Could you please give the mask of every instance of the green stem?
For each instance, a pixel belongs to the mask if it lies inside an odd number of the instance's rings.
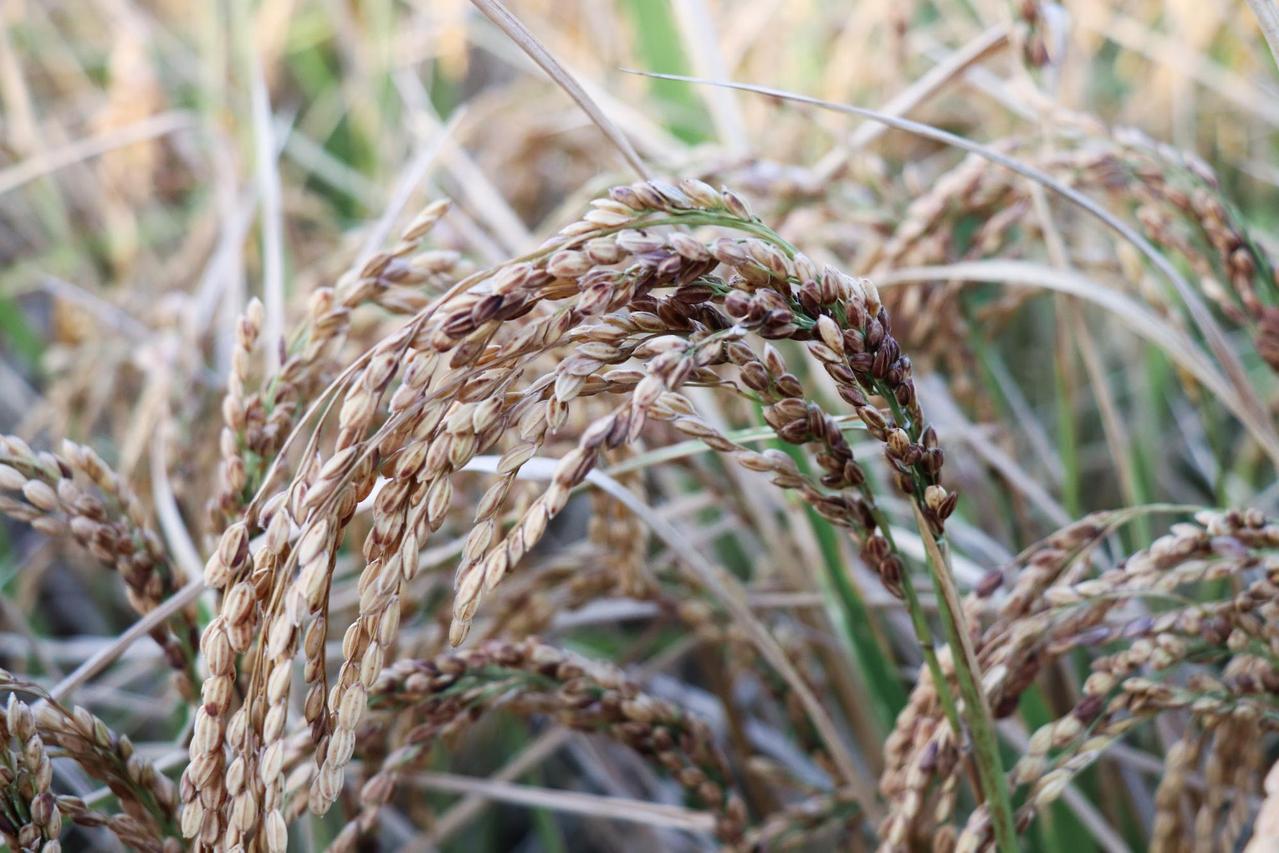
[[[943,543],[934,538],[926,520],[917,506],[913,506],[919,531],[929,558],[927,563],[938,598],[942,625],[951,648],[955,674],[964,703],[965,716],[973,739],[974,759],[990,816],[998,849],[1004,853],[1014,853],[1018,850],[1012,802],[1000,756],[992,716],[978,679],[979,670],[975,654],[967,637],[957,591],[954,585],[949,558]]]
[[[963,732],[957,707],[936,653],[935,641],[911,577],[903,564],[901,585],[913,629],[946,717],[955,735],[957,744],[962,744]],[[867,498],[878,527],[883,533],[894,553],[899,553],[886,519],[868,494]]]
[[[913,627],[946,717],[955,735],[957,745],[962,745],[963,730],[958,709],[948,683],[942,671],[935,647],[935,642],[913,583],[908,571],[903,571],[901,584],[911,621]]]
[[[924,482],[919,470],[911,471],[914,488],[912,507],[928,558],[926,562],[937,597],[942,626],[952,653],[953,668],[964,705],[964,716],[972,735],[975,762],[981,787],[990,815],[998,849],[1004,853],[1014,853],[1018,849],[1012,802],[1000,756],[991,713],[979,683],[979,668],[974,651],[968,639],[958,592],[954,584],[949,556],[943,543],[935,538],[921,509],[924,493]],[[908,418],[889,388],[876,381],[872,387],[888,401],[899,426],[903,427],[914,440],[922,433],[923,425]]]
[[[943,674],[937,657],[932,632],[909,573],[903,562],[901,584],[914,630],[942,705],[956,738],[957,743],[962,743],[963,733],[959,713],[948,683]],[[905,428],[913,439],[917,439],[921,429],[906,414],[890,390],[876,382],[870,384],[867,390],[878,394],[888,401],[897,423]],[[864,486],[863,495],[871,509],[877,524],[894,552],[900,555],[887,520],[875,502],[869,488]],[[919,479],[915,477],[917,489]]]

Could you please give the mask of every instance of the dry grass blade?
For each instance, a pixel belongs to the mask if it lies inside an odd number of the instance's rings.
[[[509,205],[481,168],[476,165],[455,138],[457,133],[441,133],[445,125],[436,114],[427,91],[415,76],[406,72],[395,74],[395,82],[402,99],[411,110],[411,121],[414,131],[428,139],[439,140],[441,165],[451,173],[461,189],[463,199],[472,207],[505,252],[488,250],[487,254],[492,261],[500,261],[506,253],[518,254],[528,250],[534,241],[520,217]],[[467,111],[464,105],[454,111],[448,121],[448,128],[458,128]],[[366,246],[376,249],[389,237],[389,229],[374,242],[371,237]]]
[[[988,29],[940,62],[887,102],[880,111],[884,115],[905,116],[936,94],[951,81],[1006,46],[1008,42],[1008,28],[1002,24]],[[847,163],[849,154],[870,144],[884,133],[890,126],[885,123],[868,121],[855,129],[846,143],[837,146],[814,167],[817,177],[828,180]]]
[[[111,644],[99,650],[49,690],[49,695],[56,700],[66,699],[78,688],[111,664],[134,643],[145,637],[156,627],[163,624],[175,614],[194,603],[206,589],[203,577],[197,576],[161,604],[150,611],[118,636]]]
[[[498,0],[472,0],[473,4],[514,42],[522,49],[572,98],[616,148],[639,177],[647,179],[652,175],[626,137],[604,113],[577,82],[523,24]]]
[[[1139,335],[1157,346],[1209,389],[1246,427],[1272,460],[1279,466],[1279,438],[1266,418],[1257,415],[1236,392],[1236,388],[1215,370],[1185,335],[1166,323],[1147,308],[1119,292],[1102,286],[1077,273],[1020,261],[991,260],[967,262],[935,267],[897,269],[886,273],[880,278],[885,287],[910,282],[945,280],[968,281],[996,281],[1016,286],[1041,287],[1083,298],[1104,308]]]
[[[492,781],[509,783],[522,776],[559,750],[571,739],[572,731],[565,729],[555,729],[540,736],[523,751],[501,768],[488,777]],[[462,799],[441,814],[430,831],[430,838],[433,843],[440,844],[459,832],[484,809],[488,799],[477,792]]]
[[[966,444],[988,465],[1007,479],[1010,485],[1056,525],[1065,526],[1072,519],[1063,506],[1050,494],[1048,490],[1026,471],[1019,462],[999,446],[989,435],[967,420],[953,402],[941,397],[941,405],[934,404],[933,408],[939,424],[949,436]],[[891,287],[894,281],[890,280],[885,285]]]
[[[391,193],[387,199],[380,216],[370,228],[367,236],[362,242],[353,267],[362,267],[390,239],[396,220],[403,215],[410,200],[427,178],[436,162],[453,142],[453,138],[466,115],[466,107],[460,107],[447,121],[434,128],[427,142],[414,155],[397,176]]]
[[[1273,94],[1278,90],[1275,82],[1256,81],[1235,72],[1205,56],[1189,52],[1175,39],[1162,34],[1125,15],[1116,14],[1106,21],[1090,21],[1086,24],[1094,28],[1096,32],[1124,47],[1147,56],[1153,61],[1176,69],[1219,94],[1237,108],[1252,112],[1272,127],[1279,127],[1279,106]]]
[[[194,127],[194,117],[184,112],[170,112],[147,118],[134,124],[75,141],[62,147],[46,150],[0,171],[0,197],[34,180],[76,163],[103,155],[114,150]]]
[[[1279,8],[1273,0],[1248,0],[1249,5],[1259,24],[1276,65],[1279,66]]]
[[[187,526],[183,520],[175,499],[167,467],[170,423],[161,423],[151,441],[150,468],[157,517],[170,549],[186,577],[199,578],[202,573],[203,564]]]
[[[254,134],[255,173],[261,208],[261,226],[263,257],[262,288],[265,311],[263,335],[270,344],[264,348],[267,369],[273,372],[280,368],[280,348],[274,343],[283,340],[285,319],[284,245],[281,182],[278,170],[278,145],[274,138],[275,124],[257,45],[247,45]]]
[[[441,772],[416,773],[406,781],[429,790],[478,795],[496,801],[552,810],[708,834],[714,829],[714,816],[675,806],[650,803],[643,801],[565,791],[557,791],[493,779],[482,779]]]

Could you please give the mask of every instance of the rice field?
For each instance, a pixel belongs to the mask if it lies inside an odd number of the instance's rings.
[[[1272,1],[782,0],[14,0],[0,8],[0,699],[0,830],[11,850],[879,851],[1279,851],[1279,8]]]

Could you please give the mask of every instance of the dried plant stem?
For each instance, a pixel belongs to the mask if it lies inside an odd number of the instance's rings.
[[[407,781],[424,789],[463,794],[477,794],[490,800],[526,806],[532,808],[545,808],[567,813],[606,817],[618,820],[710,834],[715,828],[715,817],[711,813],[668,804],[656,804],[634,799],[555,790],[494,779],[474,778],[451,773],[423,771],[409,776]]]
[[[613,122],[609,120],[575,79],[505,6],[497,0],[472,0],[474,5],[534,60],[558,85],[562,87],[619,151],[630,166],[640,177],[646,179],[650,177],[649,171],[631,144]]]
[[[174,111],[151,116],[141,121],[93,136],[77,140],[64,146],[39,152],[28,159],[14,164],[0,172],[0,195],[3,195],[43,176],[85,160],[100,156],[116,149],[153,139],[196,126],[192,116],[188,112]]]
[[[114,642],[100,650],[55,685],[49,692],[50,696],[57,700],[65,699],[76,689],[118,658],[127,648],[176,613],[195,602],[206,587],[202,577],[196,577],[166,600],[148,612],[140,619],[117,637]]]
[[[1279,65],[1279,9],[1273,0],[1248,0],[1249,5],[1261,28],[1271,53],[1277,65]]]
[[[883,113],[895,116],[904,116],[937,93],[951,81],[1006,46],[1009,39],[1009,26],[1000,24],[986,30],[960,48],[886,103],[882,109]],[[837,146],[814,166],[817,176],[823,180],[831,180],[847,165],[850,155],[872,143],[889,129],[887,124],[869,121],[856,128],[845,143]]]

